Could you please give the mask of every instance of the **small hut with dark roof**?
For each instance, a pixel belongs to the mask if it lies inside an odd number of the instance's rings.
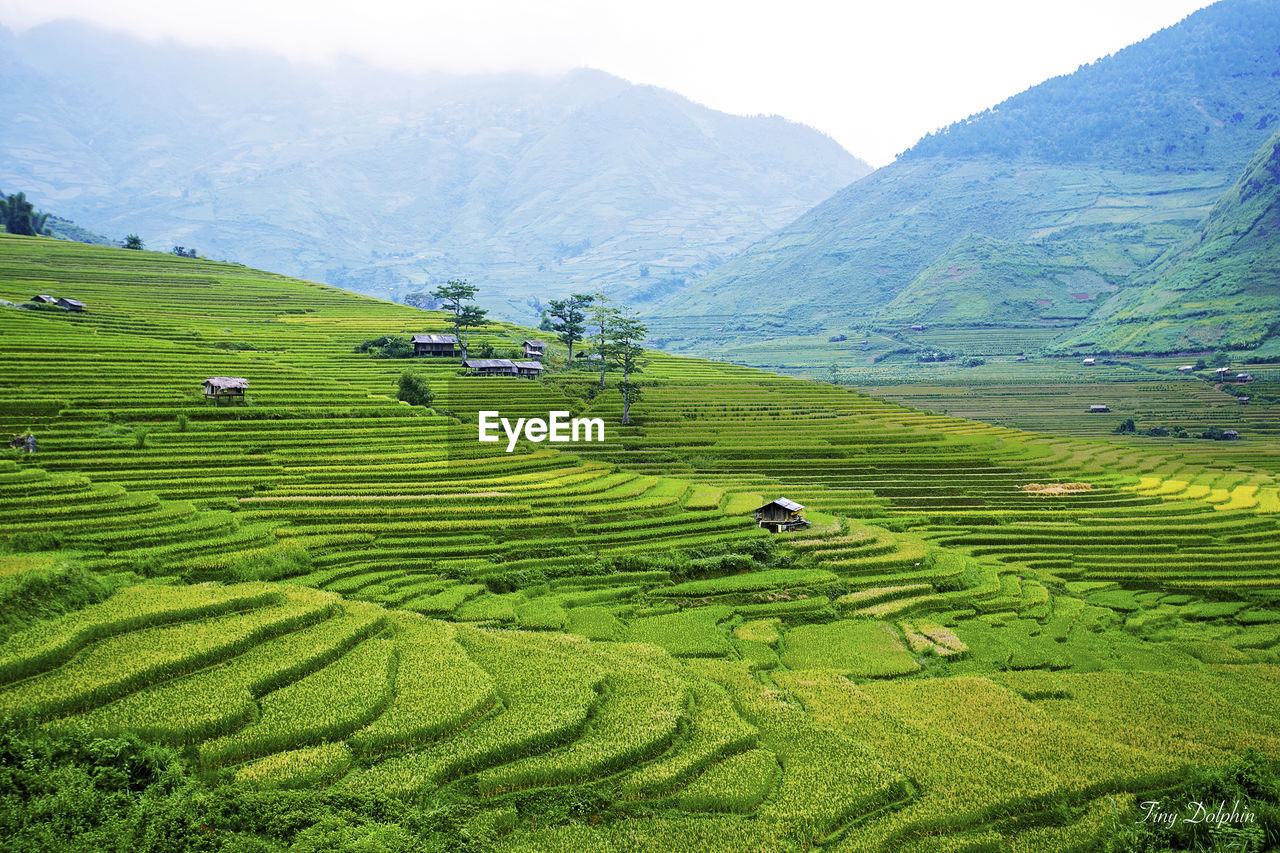
[[[463,362],[463,367],[468,371],[468,375],[477,376],[519,376],[515,362],[508,359],[468,359]]]
[[[81,301],[69,298],[59,298],[56,303],[70,312],[83,312],[85,309],[85,304]]]
[[[545,343],[539,340],[524,340],[523,343],[524,354],[527,359],[543,359],[545,352]]]
[[[247,379],[236,377],[212,377],[203,381],[204,397],[206,401],[213,400],[217,406],[224,402],[243,402],[248,384]]]
[[[456,353],[457,338],[453,335],[429,334],[414,334],[411,341],[414,347],[414,356],[433,356],[454,357]]]
[[[783,496],[756,509],[753,514],[758,524],[774,533],[808,528],[811,524],[799,514],[805,507]]]
[[[517,371],[519,376],[527,378],[538,378],[544,368],[540,362],[536,361],[517,361],[513,363]]]

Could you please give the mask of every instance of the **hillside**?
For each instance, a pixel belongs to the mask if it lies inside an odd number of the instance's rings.
[[[922,140],[897,161],[850,186],[654,309],[665,317],[659,340],[694,351],[750,342],[766,332],[817,336],[851,327],[891,332],[918,322],[969,330],[969,353],[982,354],[984,328],[1050,330],[1082,321],[1116,292],[1137,282],[1153,260],[1188,238],[1276,127],[1280,72],[1280,5],[1272,0],[1224,0],[1121,52],[1044,83]],[[729,322],[736,332],[728,341],[710,331]]]
[[[25,186],[35,201],[111,236],[138,232],[150,247],[194,246],[207,255],[262,266],[390,299],[461,276],[481,281],[490,306],[506,317],[536,321],[538,301],[573,291],[605,291],[641,303],[675,291],[870,170],[825,135],[776,117],[738,117],[710,110],[669,91],[629,83],[599,71],[582,70],[560,76],[411,74],[385,71],[347,60],[330,67],[302,65],[267,56],[150,44],[61,22],[16,35],[0,29],[0,73],[25,84],[0,91],[0,111],[14,118],[0,129],[0,186]]]
[[[1181,351],[1214,348],[1239,350],[1255,348],[1280,336],[1280,133],[1264,143],[1234,186],[1224,195],[1192,236],[1160,258],[1130,287],[1103,303],[1085,325],[1068,342],[1068,346],[1109,351]]]
[[[543,381],[462,377],[452,359],[374,359],[354,349],[376,335],[443,330],[443,316],[235,265],[0,234],[0,297],[20,304],[37,289],[86,302],[85,313],[0,307],[0,428],[37,434],[39,450],[1,458],[0,713],[33,725],[6,735],[0,806],[14,846],[93,849],[125,836],[139,853],[197,844],[220,849],[724,850],[801,849],[929,851],[943,834],[959,844],[1041,849],[1102,846],[1138,820],[1137,802],[1216,779],[1267,806],[1276,769],[1280,483],[1271,471],[1221,461],[1201,444],[1110,436],[1056,439],[913,410],[834,387],[650,351],[645,395],[624,430],[614,388],[597,393],[594,373],[566,370],[555,346]],[[607,420],[606,442],[556,447],[522,440],[512,453],[477,441],[477,410],[492,408],[511,418],[562,409]],[[750,511],[781,494],[804,503],[809,529],[774,537],[755,526]],[[207,376],[247,377],[248,402],[216,407],[200,399]],[[437,396],[432,410],[391,397],[406,367],[424,376]],[[478,336],[504,350],[530,332],[498,324]]]

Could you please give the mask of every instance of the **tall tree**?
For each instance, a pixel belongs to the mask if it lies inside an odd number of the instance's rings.
[[[37,212],[31,202],[26,199],[24,191],[7,196],[0,192],[0,222],[10,234],[29,236],[39,236],[45,234],[45,230],[48,214]]]
[[[144,250],[144,245],[143,240],[136,234],[130,234],[125,237],[124,248],[134,250]]]
[[[592,331],[591,339],[595,346],[597,352],[601,357],[601,365],[599,387],[604,388],[606,384],[606,373],[609,367],[609,362],[605,355],[609,340],[609,327],[618,314],[618,309],[613,306],[608,298],[602,291],[594,295],[589,320]]]
[[[643,344],[648,332],[646,325],[641,322],[638,316],[626,309],[617,311],[608,323],[607,341],[603,355],[608,363],[623,373],[618,387],[623,403],[621,425],[629,425],[630,406],[641,399],[641,388],[633,379],[634,375],[642,372],[645,365],[642,355],[644,351]]]
[[[548,314],[552,318],[551,327],[568,347],[569,364],[572,365],[574,343],[583,340],[586,330],[586,309],[595,300],[591,294],[572,294],[564,300],[548,300]]]
[[[465,279],[451,280],[432,291],[431,295],[442,303],[443,307],[453,313],[453,330],[458,339],[463,359],[467,359],[467,343],[466,334],[468,329],[481,327],[488,322],[485,318],[488,311],[473,304],[478,288],[470,284]]]

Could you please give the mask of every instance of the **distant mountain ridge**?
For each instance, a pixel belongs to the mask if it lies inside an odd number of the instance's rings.
[[[825,135],[776,117],[738,117],[710,110],[672,93],[585,69],[554,78],[515,74],[476,76],[394,73],[347,60],[331,68],[294,64],[268,55],[148,44],[79,25],[58,22],[17,35],[0,29],[0,76],[23,83],[0,90],[0,111],[12,118],[0,127],[0,186],[22,186],[41,203],[98,232],[139,232],[151,247],[195,246],[205,253],[391,298],[459,276],[472,277],[493,309],[514,320],[535,318],[538,300],[572,291],[603,290],[640,303],[676,292],[741,249],[871,170]]]
[[[683,351],[704,352],[776,333],[821,336],[850,329],[896,332],[918,323],[975,331],[995,327],[1061,329],[1057,349],[1085,342],[1071,331],[1131,286],[1140,286],[1148,266],[1193,235],[1257,150],[1280,126],[1280,3],[1275,0],[1223,0],[1128,48],[1068,75],[1045,82],[923,140],[896,161],[849,186],[655,308],[659,342]],[[1157,348],[1175,344],[1166,337],[1136,337],[1132,344]]]

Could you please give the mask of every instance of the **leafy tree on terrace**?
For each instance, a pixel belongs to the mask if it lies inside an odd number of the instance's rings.
[[[606,384],[606,373],[609,367],[608,359],[603,357],[608,345],[610,325],[618,315],[618,309],[611,305],[609,299],[604,293],[600,292],[593,297],[592,308],[589,320],[590,326],[595,330],[590,337],[601,357],[599,388],[604,388]]]
[[[645,363],[642,357],[644,351],[643,342],[647,335],[647,326],[635,315],[624,309],[619,311],[608,321],[606,341],[602,354],[607,364],[622,371],[622,377],[618,385],[623,404],[621,425],[629,425],[630,406],[641,399],[641,387],[631,378],[642,371]]]
[[[23,191],[13,195],[6,196],[0,192],[0,222],[10,234],[29,236],[40,236],[46,234],[46,222],[49,214],[37,212],[31,202],[27,200]]]
[[[468,283],[465,279],[451,280],[432,291],[430,295],[441,302],[444,308],[453,313],[453,330],[458,339],[463,359],[467,358],[466,330],[486,325],[487,310],[472,304],[478,291],[477,287]]]
[[[551,318],[551,330],[557,332],[559,339],[567,345],[570,366],[573,362],[573,350],[575,342],[583,340],[586,330],[587,308],[595,300],[591,294],[572,294],[564,300],[548,300],[548,313]]]
[[[124,247],[125,249],[138,250],[144,249],[144,244],[141,238],[135,234],[130,234],[125,237]]]

